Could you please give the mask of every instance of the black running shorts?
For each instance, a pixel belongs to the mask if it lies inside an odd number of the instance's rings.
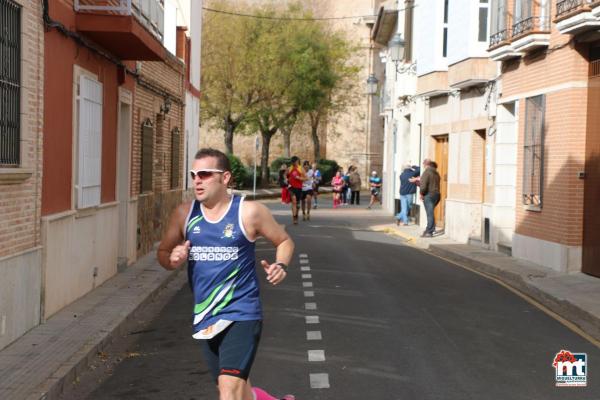
[[[216,382],[220,375],[225,375],[234,376],[242,379],[247,380],[254,360],[260,339],[262,327],[262,321],[236,321],[212,339],[201,339],[204,356],[210,371]]]
[[[295,197],[297,201],[301,201],[302,197],[302,190],[303,189],[299,188],[290,187],[289,190],[291,195]]]

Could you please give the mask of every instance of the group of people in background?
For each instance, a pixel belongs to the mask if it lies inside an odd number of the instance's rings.
[[[420,167],[406,164],[400,176],[400,194],[401,210],[396,216],[396,220],[397,224],[409,225],[409,213],[412,207],[414,197],[417,191],[417,186],[420,188],[419,193],[424,205],[427,217],[427,226],[421,237],[432,237],[435,233],[435,217],[434,212],[441,199],[440,190],[440,176],[437,170],[437,163],[429,159],[423,160],[423,173]]]
[[[299,206],[302,210],[303,220],[310,220],[310,211],[314,206],[315,210],[318,206],[318,190],[322,179],[322,175],[315,162],[311,163],[307,160],[300,164],[300,160],[297,156],[293,156],[290,161],[292,165],[288,168],[286,164],[282,164],[279,172],[278,183],[281,188],[281,201],[286,204],[291,202],[292,212],[292,219],[294,224],[298,223]]]

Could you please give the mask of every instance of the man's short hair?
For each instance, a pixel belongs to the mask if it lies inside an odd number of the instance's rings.
[[[217,159],[217,168],[222,170],[231,172],[231,167],[229,159],[226,154],[216,149],[212,148],[203,148],[198,150],[195,156],[196,161],[197,160],[208,157],[213,157]]]
[[[435,161],[431,161],[429,165],[430,167],[435,168],[437,169],[438,165]]]
[[[292,164],[300,160],[299,159],[297,156],[296,156],[292,156],[290,160]]]

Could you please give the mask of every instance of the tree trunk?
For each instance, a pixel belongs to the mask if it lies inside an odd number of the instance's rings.
[[[269,167],[268,163],[269,159],[269,154],[270,142],[272,135],[269,131],[261,131],[262,144],[261,155],[261,187],[269,187]]]
[[[227,120],[226,119],[225,130],[225,142],[226,152],[230,154],[233,154],[233,138],[234,134],[235,126],[231,121]]]
[[[321,159],[320,152],[320,143],[318,135],[318,130],[320,119],[320,115],[314,116],[311,113],[310,117],[311,121],[311,134],[313,142],[314,148],[314,161],[317,162]]]
[[[284,144],[284,154],[283,154],[285,158],[290,158],[291,156],[291,136],[292,128],[282,128],[282,132]]]

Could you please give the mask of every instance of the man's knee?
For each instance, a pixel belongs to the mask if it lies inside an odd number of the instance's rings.
[[[243,379],[227,375],[220,375],[218,379],[218,385],[220,397],[219,396],[220,400],[245,400],[247,396],[245,397],[247,381]]]

